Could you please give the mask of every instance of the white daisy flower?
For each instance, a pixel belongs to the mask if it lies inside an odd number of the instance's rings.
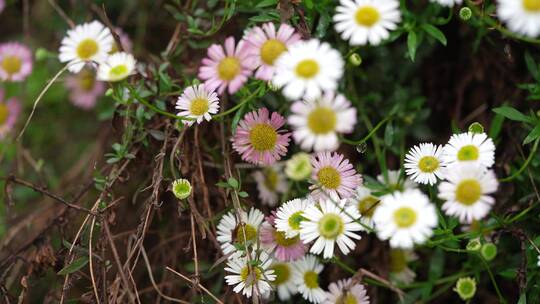
[[[390,249],[390,278],[394,283],[408,284],[413,283],[416,277],[416,273],[408,267],[408,263],[415,260],[418,258],[415,253],[411,250],[395,249]]]
[[[288,122],[293,128],[293,137],[303,150],[309,151],[313,149],[316,151],[333,151],[337,149],[339,145],[339,141],[338,134],[349,133],[353,132],[356,121],[356,110],[351,104],[343,95],[332,92],[325,92],[323,96],[315,99],[295,102],[291,107],[292,114],[288,117]]]
[[[477,162],[486,168],[490,168],[494,164],[495,158],[495,146],[491,138],[490,138],[484,133],[476,133],[468,132],[466,133],[456,134],[452,135],[448,143],[443,147],[443,160],[448,166],[455,163],[462,162]]]
[[[328,288],[327,297],[325,304],[369,304],[369,297],[366,288],[361,284],[357,283],[353,283],[353,281],[350,277],[349,279],[340,280],[336,282],[331,283]]]
[[[277,231],[284,232],[287,238],[293,238],[297,236],[300,232],[300,226],[301,222],[305,220],[303,213],[310,204],[314,203],[306,199],[300,199],[296,198],[285,203],[278,208],[276,214],[275,225]]]
[[[381,184],[385,185],[390,189],[394,191],[400,191],[402,192],[408,189],[414,189],[418,187],[414,182],[407,178],[402,179],[400,170],[388,170],[386,178],[383,174],[377,175],[377,179]]]
[[[365,44],[378,45],[382,41],[389,38],[391,31],[396,29],[398,24],[401,20],[401,14],[399,8],[399,0],[340,0],[340,5],[336,7],[336,13],[333,18],[336,31],[339,32],[344,40],[349,40],[350,45],[367,45]]]
[[[62,62],[69,62],[68,70],[74,73],[78,73],[83,68],[85,64],[95,62],[100,63],[106,59],[108,55],[108,53],[112,48],[114,40],[109,29],[99,22],[97,21],[92,21],[94,22],[77,25],[74,29],[68,30],[67,35],[63,38],[59,52],[59,60]]]
[[[488,214],[495,201],[493,197],[488,195],[496,191],[498,186],[498,182],[494,173],[492,170],[484,170],[480,165],[472,163],[455,164],[448,168],[445,177],[447,181],[442,182],[439,186],[439,198],[446,200],[442,207],[447,215],[458,217],[462,223],[470,223],[474,220],[480,220]]]
[[[382,240],[389,240],[391,248],[401,248],[408,249],[412,248],[414,244],[423,244],[433,233],[433,229],[438,225],[438,219],[434,205],[430,202],[427,196],[417,189],[409,189],[402,192],[397,191],[391,194],[383,196],[380,204],[375,211],[373,218],[377,232],[378,237]]]
[[[540,1],[536,0],[498,0],[497,10],[497,14],[500,19],[506,23],[508,28],[513,32],[533,38],[539,36],[540,32]]]
[[[201,84],[197,85],[193,85],[185,89],[176,103],[176,109],[180,111],[177,114],[178,116],[191,118],[194,120],[183,120],[184,124],[189,126],[193,125],[196,121],[198,125],[204,120],[209,121],[211,120],[211,116],[217,113],[219,109],[219,99],[217,93],[204,85],[206,84]]]
[[[356,207],[360,214],[361,215],[360,222],[366,226],[374,228],[373,215],[376,209],[380,202],[380,199],[372,195],[370,189],[364,186],[359,186],[356,190],[353,198],[348,200],[348,204]]]
[[[273,207],[278,203],[279,199],[279,194],[282,194],[286,192],[288,188],[288,184],[285,176],[282,171],[282,165],[275,165],[270,167],[266,167],[261,170],[255,171],[252,175],[255,180],[257,184],[257,188],[259,193],[259,198],[263,204]]]
[[[125,79],[131,75],[135,74],[135,69],[136,61],[132,55],[127,53],[119,52],[109,56],[105,61],[104,61],[99,64],[97,75],[98,80],[112,82],[120,81]]]
[[[442,179],[443,169],[445,165],[442,161],[442,147],[429,143],[422,143],[410,149],[405,158],[405,163],[404,165],[407,176],[408,175],[416,182],[422,184],[427,184],[432,185],[436,183],[438,179]]]
[[[228,285],[235,286],[233,290],[234,292],[238,293],[242,292],[242,294],[249,298],[253,295],[258,296],[267,297],[272,290],[270,283],[275,280],[274,270],[269,269],[273,261],[266,252],[261,252],[258,258],[254,253],[250,253],[250,259],[246,256],[235,255],[230,258],[225,269],[226,272],[233,273],[224,277]]]
[[[315,38],[310,40],[298,42],[290,46],[287,52],[283,53],[275,62],[276,72],[272,80],[273,84],[279,88],[283,87],[283,93],[288,99],[295,100],[305,97],[307,99],[313,99],[321,96],[323,91],[335,91],[337,87],[337,83],[343,74],[344,63],[340,53],[325,42],[321,42]]]
[[[243,230],[236,216],[236,212],[233,210],[223,216],[218,225],[217,239],[221,246],[222,251],[226,255],[236,251],[234,244],[237,243],[242,244],[246,243],[245,240],[247,240],[247,243],[251,242],[255,245],[257,245],[258,235],[258,230],[264,219],[264,214],[259,210],[252,207],[248,214],[242,210],[241,213],[241,223],[243,223]]]
[[[434,2],[440,4],[441,6],[452,7],[455,5],[460,5],[462,4],[462,0],[431,0],[429,1]]]
[[[307,255],[303,259],[294,263],[293,266],[295,270],[293,275],[293,279],[297,287],[298,292],[302,294],[303,298],[313,303],[323,303],[326,299],[326,294],[319,284],[319,275],[323,269],[323,265],[319,263],[316,257],[312,255]]]
[[[303,242],[307,244],[315,240],[314,244],[310,247],[310,252],[316,254],[323,252],[323,258],[332,258],[334,254],[334,247],[336,243],[342,253],[346,255],[357,246],[352,239],[358,240],[361,239],[360,235],[354,232],[362,230],[362,226],[357,221],[361,216],[355,206],[347,205],[347,199],[343,199],[336,202],[329,200],[323,200],[316,204],[311,205],[305,210],[303,215],[306,220],[300,222],[300,237]]]
[[[277,293],[280,300],[283,301],[289,300],[292,296],[298,292],[296,285],[293,280],[293,276],[294,270],[293,263],[279,262],[275,262],[269,267],[273,270],[276,277],[272,284],[277,290]]]

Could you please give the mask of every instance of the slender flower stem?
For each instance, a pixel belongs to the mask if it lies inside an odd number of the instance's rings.
[[[221,119],[221,118],[230,114],[234,112],[240,108],[245,104],[252,100],[255,96],[259,94],[259,93],[263,87],[261,86],[257,89],[251,94],[245,98],[239,103],[233,107],[223,112],[213,116],[214,119]]]
[[[521,167],[520,168],[520,169],[510,176],[499,180],[501,182],[507,182],[511,181],[520,175],[527,167],[531,161],[532,159],[536,154],[537,149],[539,144],[540,138],[536,139],[533,145],[533,147],[528,157]]]
[[[365,137],[361,139],[356,141],[347,139],[345,138],[341,138],[342,142],[352,145],[356,145],[364,143],[372,137],[381,127],[391,119],[391,116],[388,116],[377,124]]]

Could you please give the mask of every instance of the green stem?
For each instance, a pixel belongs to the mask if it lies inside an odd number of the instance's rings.
[[[341,141],[347,144],[354,145],[356,145],[364,143],[368,140],[387,122],[391,119],[391,116],[388,116],[377,124],[365,137],[360,140],[356,141],[350,140],[345,138],[341,138]]]
[[[482,261],[486,269],[487,270],[493,285],[499,298],[499,302],[502,303],[506,303],[506,301],[502,295],[497,284],[492,272],[489,266],[485,260],[480,255],[480,258]]]
[[[230,114],[234,112],[248,102],[252,100],[255,96],[259,94],[259,93],[263,87],[264,86],[261,86],[251,94],[244,99],[239,103],[233,107],[229,109],[228,110],[213,116],[214,119],[219,119]]]
[[[520,169],[510,176],[499,180],[501,182],[507,182],[512,180],[521,174],[527,167],[536,153],[540,139],[540,138],[539,138],[535,140],[533,147],[528,157],[525,162]]]
[[[160,109],[153,105],[149,102],[144,99],[144,98],[140,97],[134,88],[129,85],[126,85],[131,95],[141,103],[155,112],[163,115],[168,117],[180,120],[193,120],[192,118],[186,117],[178,116],[174,114]]]

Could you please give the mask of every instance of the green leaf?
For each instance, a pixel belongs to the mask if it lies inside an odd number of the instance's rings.
[[[262,8],[266,7],[273,6],[277,5],[277,0],[262,0],[254,7],[258,8]]]
[[[238,194],[241,198],[245,198],[249,196],[249,194],[247,192],[243,191],[239,192]]]
[[[88,256],[84,256],[75,260],[69,265],[65,267],[58,272],[59,275],[65,275],[73,273],[84,267],[88,262]]]
[[[411,31],[408,33],[407,42],[409,54],[411,60],[414,61],[416,54],[417,46],[417,36],[415,32],[413,31]]]
[[[489,134],[489,138],[490,137],[494,139],[497,138],[500,133],[501,129],[502,131],[502,126],[505,119],[505,117],[499,114],[497,114],[492,121],[490,128]]]
[[[538,69],[538,66],[535,61],[532,57],[530,53],[527,51],[526,50],[524,57],[527,68],[531,75],[538,81],[540,81],[540,77]]]
[[[239,184],[238,180],[233,177],[230,177],[227,181],[230,186],[235,189],[238,189],[239,188]]]
[[[494,112],[514,121],[518,121],[526,123],[530,123],[534,120],[530,117],[525,115],[516,109],[512,107],[506,106],[505,106],[493,109]]]
[[[447,44],[447,39],[442,31],[440,30],[436,27],[430,24],[423,24],[422,23],[421,28],[431,36],[437,40],[443,45],[446,46]]]
[[[525,139],[524,138],[523,145],[529,144],[540,137],[540,124],[539,124],[529,133]]]

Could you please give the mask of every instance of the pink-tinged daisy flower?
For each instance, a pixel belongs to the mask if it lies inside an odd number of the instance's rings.
[[[21,110],[21,105],[19,101],[15,98],[7,99],[9,100],[4,100],[4,91],[0,88],[0,139],[6,138],[6,136],[14,127]]]
[[[285,119],[278,113],[274,111],[271,115],[266,107],[261,109],[247,113],[239,124],[236,133],[232,139],[233,143],[233,147],[241,156],[243,160],[255,164],[268,166],[273,164],[286,154],[290,139],[291,134],[285,130],[278,130],[285,124]]]
[[[296,34],[291,26],[285,24],[281,24],[277,32],[273,23],[269,22],[270,23],[263,24],[262,27],[254,27],[249,33],[246,41],[249,46],[249,52],[250,56],[253,60],[254,64],[257,68],[255,75],[256,78],[267,81],[271,80],[275,71],[274,62],[285,52],[286,52],[289,46],[297,42],[301,39],[300,35]]]
[[[76,106],[86,110],[94,108],[99,97],[101,97],[105,91],[105,85],[103,82],[97,81],[95,72],[89,69],[84,69],[77,74],[73,74],[66,77],[65,84],[66,88],[68,88],[70,92],[69,97],[71,102]]]
[[[294,261],[303,257],[307,250],[306,246],[303,244],[298,235],[291,238],[287,238],[284,232],[277,231],[275,228],[275,211],[272,215],[268,216],[262,225],[260,231],[260,239],[262,247],[269,253],[274,253],[274,257],[278,260],[283,262]]]
[[[282,194],[286,192],[288,188],[288,184],[285,176],[283,173],[283,166],[280,164],[276,164],[270,167],[266,167],[253,173],[252,175],[255,180],[257,184],[257,188],[259,193],[259,198],[263,204],[273,207],[278,203],[279,199],[279,194]]]
[[[194,123],[200,124],[204,120],[211,121],[211,116],[217,113],[219,109],[219,99],[217,95],[213,90],[210,90],[203,84],[191,86],[185,89],[181,96],[177,100],[176,107],[179,111],[176,115],[195,119],[193,120],[183,120],[184,124],[190,126]]]
[[[5,2],[4,0],[0,0],[0,13],[4,10],[5,6]]]
[[[20,43],[14,42],[11,42],[0,44],[0,79],[3,81],[9,81],[18,82],[22,81],[31,73],[33,64],[32,61],[32,54],[29,48]]]
[[[213,90],[217,90],[220,95],[228,88],[228,92],[232,94],[238,91],[247,80],[251,73],[253,68],[253,61],[249,59],[248,48],[245,42],[241,40],[236,46],[234,37],[228,37],[225,41],[225,48],[217,43],[210,46],[207,53],[209,57],[202,60],[202,65],[199,70],[199,78],[205,81],[206,86]]]
[[[343,155],[336,153],[324,152],[320,152],[311,158],[311,163],[314,169],[312,175],[312,179],[317,183],[309,188],[313,190],[311,194],[315,200],[320,199],[326,199],[329,197],[333,199],[346,198],[352,197],[356,188],[362,183],[362,179],[361,175],[357,173],[348,159],[344,159]]]
[[[350,303],[361,304],[369,304],[369,297],[366,288],[362,284],[354,283],[350,277],[349,279],[340,280],[336,282],[331,283],[328,288],[327,297],[325,304],[346,304]]]

